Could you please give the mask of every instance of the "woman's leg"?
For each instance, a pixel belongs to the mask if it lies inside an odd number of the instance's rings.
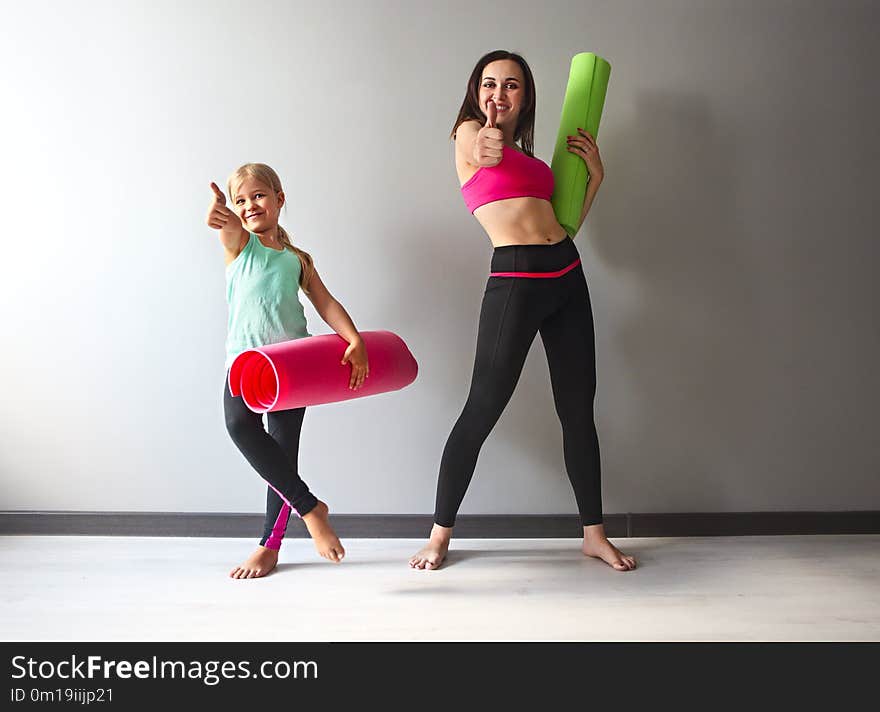
[[[635,568],[635,559],[622,554],[605,538],[602,513],[600,451],[594,416],[594,401],[596,389],[594,326],[588,289],[582,270],[578,268],[564,277],[568,295],[562,306],[541,324],[540,331],[548,361],[556,409],[562,426],[564,454],[567,472],[574,492],[584,531],[584,552],[591,556],[598,556],[620,571]]]
[[[548,362],[555,405],[562,427],[565,464],[584,526],[602,523],[602,509],[600,476],[601,470],[599,444],[594,418],[594,402],[596,386],[594,327],[589,296],[585,280],[578,269],[563,278],[571,284],[569,296],[558,310],[548,317],[539,327]]]
[[[458,509],[473,475],[480,449],[511,398],[540,321],[536,305],[528,298],[530,287],[516,278],[491,278],[482,301],[474,366],[469,394],[462,412],[451,432],[443,452],[438,480],[434,518],[435,524],[428,545],[410,559],[410,565],[415,568],[436,568],[445,557]]]
[[[527,354],[537,332],[539,320],[530,316],[526,296],[528,284],[524,286],[521,279],[497,279],[500,284],[490,284],[484,296],[480,318],[474,366],[469,394],[461,414],[450,433],[441,460],[436,499],[435,522],[444,527],[453,527],[457,512],[474,472],[480,449],[510,400],[520,376]]]

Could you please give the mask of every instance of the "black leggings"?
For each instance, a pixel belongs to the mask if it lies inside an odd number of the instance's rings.
[[[266,512],[263,536],[259,544],[274,549],[279,549],[284,536],[291,508],[302,517],[313,509],[318,501],[298,474],[298,449],[305,408],[282,411],[267,414],[268,433],[263,427],[262,416],[249,410],[241,397],[234,397],[230,394],[228,384],[224,382],[224,411],[227,430],[233,441],[253,468],[268,482]]]
[[[593,414],[593,404],[596,386],[594,328],[589,294],[582,267],[578,265],[561,276],[537,278],[531,277],[489,277],[482,303],[472,381],[466,404],[449,437],[442,456],[437,491],[434,522],[445,527],[452,527],[475,468],[480,449],[512,395],[534,337],[540,332],[547,356],[556,410],[562,425],[565,464],[574,492],[582,524],[586,526],[602,522],[599,445]],[[580,258],[570,237],[553,245],[514,245],[495,248],[490,272],[554,273],[562,271]]]

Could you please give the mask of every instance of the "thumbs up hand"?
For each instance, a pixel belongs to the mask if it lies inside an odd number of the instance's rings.
[[[504,138],[502,130],[496,127],[497,111],[495,103],[489,99],[487,103],[487,120],[485,126],[480,129],[476,136],[474,144],[474,164],[483,167],[489,167],[497,165],[502,161]]]
[[[206,218],[208,226],[219,231],[218,237],[227,254],[227,264],[238,255],[248,234],[242,223],[240,216],[232,210],[226,207],[226,197],[216,183],[211,182],[210,186],[213,193]]]
[[[211,182],[210,186],[214,194],[214,200],[221,205],[225,206],[226,202],[226,196],[214,182]]]
[[[221,230],[225,228],[232,228],[237,230],[241,228],[240,220],[237,215],[226,207],[226,197],[216,183],[211,182],[210,186],[213,192],[212,198],[206,218],[206,222],[211,228]]]
[[[487,103],[487,121],[485,125],[486,128],[496,128],[497,112],[497,108],[495,103],[490,99]]]

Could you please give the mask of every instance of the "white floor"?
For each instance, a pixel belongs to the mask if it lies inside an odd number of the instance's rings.
[[[225,574],[254,548],[251,540],[194,538],[0,537],[0,638],[7,641],[238,640],[344,641],[359,640],[408,640],[739,641],[880,641],[880,535],[615,539],[616,545],[639,558],[640,568],[624,574],[580,554],[577,540],[457,540],[448,566],[434,572],[410,570],[405,562],[422,541],[362,539],[346,540],[347,559],[337,566],[317,557],[309,540],[286,541],[276,573],[259,580],[231,580]]]

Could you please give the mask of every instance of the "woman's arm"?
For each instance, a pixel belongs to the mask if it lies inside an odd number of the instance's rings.
[[[604,178],[604,167],[594,137],[579,127],[577,136],[568,136],[568,150],[576,155],[580,156],[586,163],[589,175],[582,211],[578,225],[578,232],[582,225],[592,205],[597,192]]]
[[[456,131],[454,140],[457,160],[476,168],[480,167],[474,153],[477,138],[480,128],[479,122],[473,120],[469,120],[462,123]]]
[[[587,185],[582,212],[578,224],[578,230],[580,229],[589,211],[603,178],[604,177],[591,175]]]
[[[362,386],[364,380],[369,374],[369,364],[365,345],[351,318],[342,305],[331,294],[315,270],[309,281],[307,295],[321,318],[338,334],[349,343],[342,360],[342,365],[351,362],[352,368],[350,388],[356,390]]]
[[[479,122],[475,120],[468,120],[464,122],[457,128],[455,136],[456,160],[458,165],[466,164],[475,169],[494,166],[501,162],[503,155],[504,136],[502,130],[494,126],[494,108],[490,108],[490,114],[485,126],[481,127]],[[495,107],[491,101],[490,106]]]

